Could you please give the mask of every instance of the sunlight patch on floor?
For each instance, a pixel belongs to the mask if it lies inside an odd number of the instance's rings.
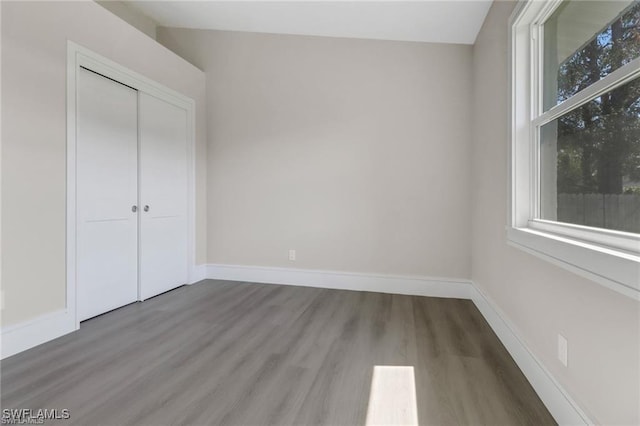
[[[366,421],[366,426],[397,425],[418,425],[414,370],[413,366],[374,366],[371,388]]]

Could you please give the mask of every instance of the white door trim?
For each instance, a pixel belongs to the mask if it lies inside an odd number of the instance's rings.
[[[77,83],[80,66],[86,68],[142,92],[149,94],[186,110],[188,118],[187,163],[188,200],[187,205],[187,260],[188,282],[191,283],[196,274],[195,261],[195,101],[123,66],[73,42],[67,41],[67,129],[66,202],[66,301],[65,312],[73,317],[78,330],[79,324],[77,312],[76,290],[77,286],[76,273],[76,196],[76,125]]]

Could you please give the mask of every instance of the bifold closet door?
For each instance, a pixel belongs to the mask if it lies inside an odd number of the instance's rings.
[[[138,128],[137,117],[137,91],[87,70],[81,68],[78,79],[77,107],[76,226],[77,249],[76,264],[78,319],[84,320],[135,301],[138,297],[138,217],[136,211],[138,192],[137,161]]]
[[[140,277],[141,299],[143,300],[187,283],[187,145],[188,131],[187,114],[185,110],[153,96],[139,92],[139,148],[140,204],[142,208],[140,215]]]

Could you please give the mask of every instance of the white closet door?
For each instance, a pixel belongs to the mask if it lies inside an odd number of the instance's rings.
[[[141,296],[143,300],[187,283],[187,111],[143,92],[139,95],[140,179],[140,204],[144,207],[141,213],[140,252],[140,272]]]
[[[81,69],[79,73],[77,107],[77,302],[79,320],[86,319],[138,300],[138,275],[137,254],[138,218],[132,207],[137,205],[137,91],[89,71]]]

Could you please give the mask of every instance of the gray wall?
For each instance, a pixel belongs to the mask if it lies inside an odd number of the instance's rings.
[[[196,167],[197,261],[202,264],[206,258],[206,205],[204,201],[206,189],[205,81],[203,73],[94,2],[2,2],[2,162],[1,166],[2,200],[2,289],[5,297],[2,324],[7,325],[28,320],[65,308],[66,168],[66,84],[67,40],[73,41],[196,100],[196,154],[199,158]]]
[[[470,278],[470,152],[471,46],[465,46],[162,28],[158,28],[158,40],[202,69],[207,73],[209,155],[208,160],[208,262],[218,263],[458,278]],[[287,261],[288,249],[297,249],[297,262]]]
[[[597,424],[640,424],[640,304],[630,299],[506,244],[505,227],[507,220],[508,148],[508,18],[513,8],[513,2],[494,2],[475,45],[473,55],[474,108],[472,189],[473,243],[473,280],[504,313],[533,352],[576,401],[589,413]],[[566,369],[556,358],[558,332],[567,337],[569,346],[569,365]]]
[[[508,318],[533,352],[596,422],[607,424],[639,424],[640,376],[640,304],[505,244],[508,127],[507,20],[514,4],[495,2],[474,48],[462,46],[163,29],[158,30],[160,40],[208,72],[205,98],[204,75],[95,3],[2,3],[2,285],[5,295],[2,325],[24,321],[64,307],[65,187],[65,81],[66,39],[70,39],[196,99],[198,112],[197,145],[197,262],[279,266],[401,274],[472,278]],[[555,357],[558,332],[569,340],[569,368],[562,367]],[[298,249],[298,262],[286,260],[288,248]],[[210,139],[207,146],[205,120],[209,124]]]
[[[156,38],[157,23],[151,18],[145,15],[138,10],[133,8],[123,1],[115,0],[96,0],[97,3],[150,37],[154,39]]]

